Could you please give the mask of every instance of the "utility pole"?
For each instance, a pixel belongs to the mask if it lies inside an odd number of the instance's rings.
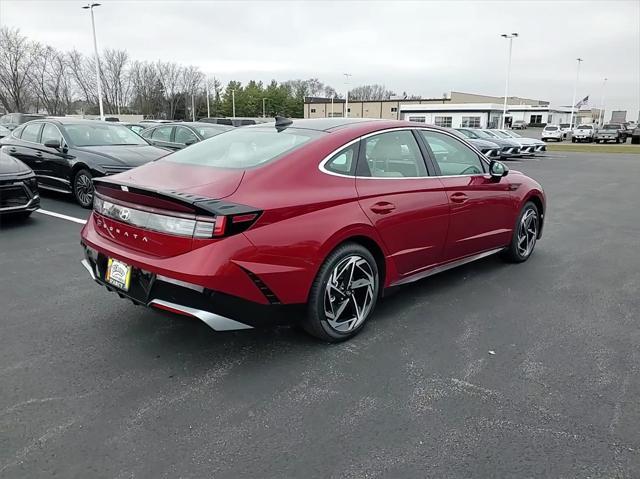
[[[334,115],[334,102],[335,94],[334,94],[331,99],[331,115],[329,116],[333,117]]]
[[[207,117],[210,117],[210,97],[209,84],[208,79],[205,84],[206,86],[207,105]]]
[[[102,97],[102,93],[100,73],[100,63],[97,44],[95,25],[94,17],[93,8],[102,5],[98,3],[92,3],[85,6],[81,7],[90,11],[91,20],[93,36],[94,51],[95,55],[96,69],[97,91],[99,104],[100,118],[103,122],[105,120]]]
[[[193,92],[192,93],[191,98],[192,102],[191,100],[192,106],[191,104],[192,114],[192,121],[195,122],[195,96]]]
[[[513,39],[518,37],[520,35],[517,33],[512,33],[510,34],[501,34],[501,38],[502,37],[509,40],[508,55],[507,70],[505,86],[505,90],[503,107],[502,124],[501,128],[504,129],[505,127],[508,95],[510,76],[512,57],[512,49]]]
[[[345,118],[349,116],[348,113],[349,107],[348,109],[349,93],[349,78],[353,75],[349,73],[344,73],[345,79],[345,85],[347,86],[346,91],[345,102],[344,113],[343,115]]]
[[[598,126],[600,127],[603,125],[604,121],[604,109],[605,93],[605,89],[606,83],[608,79],[604,78],[602,86],[601,98],[599,114],[598,119]]]
[[[575,109],[577,90],[578,85],[580,68],[581,62],[583,62],[583,58],[578,58],[576,59],[577,63],[576,78],[574,86],[573,98],[571,110],[570,129],[572,132],[574,124],[573,126]]]
[[[262,100],[263,117],[264,118],[266,118],[266,110],[265,103],[267,98],[265,96]]]
[[[232,94],[232,117],[234,118],[236,117],[235,98],[235,90],[233,89],[231,90]]]

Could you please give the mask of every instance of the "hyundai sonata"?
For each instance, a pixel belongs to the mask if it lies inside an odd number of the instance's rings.
[[[290,120],[279,117],[275,123],[231,130],[125,173],[96,179],[94,209],[82,232],[83,264],[95,281],[137,304],[198,318],[217,330],[249,328],[265,324],[273,311],[294,310],[306,331],[326,341],[346,340],[361,330],[386,290],[501,251],[509,261],[522,262],[529,258],[542,232],[546,198],[538,182],[486,157],[471,144],[444,129],[397,121],[343,119]]]

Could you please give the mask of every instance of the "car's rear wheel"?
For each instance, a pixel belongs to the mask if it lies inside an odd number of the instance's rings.
[[[351,338],[361,330],[375,308],[379,290],[379,273],[375,259],[365,247],[355,243],[346,243],[335,250],[329,255],[321,267],[313,284],[309,295],[307,315],[302,325],[307,332],[323,341],[338,342]]]
[[[531,202],[527,202],[522,209],[517,219],[512,239],[510,244],[504,253],[504,258],[512,262],[525,262],[532,254],[536,244],[540,226],[540,219],[539,212],[535,204]]]
[[[73,189],[73,193],[76,201],[84,208],[92,208],[93,202],[94,190],[91,173],[85,169],[81,169],[74,175]]]

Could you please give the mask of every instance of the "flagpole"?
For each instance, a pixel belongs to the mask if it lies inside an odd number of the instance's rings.
[[[574,88],[573,98],[571,110],[570,129],[570,131],[573,131],[573,127],[574,115],[576,99],[577,89],[579,78],[580,65],[583,60],[582,58],[577,58],[577,63],[576,78]]]

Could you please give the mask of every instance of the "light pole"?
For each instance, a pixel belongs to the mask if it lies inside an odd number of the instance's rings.
[[[573,125],[575,109],[577,90],[577,86],[578,86],[580,66],[583,60],[582,58],[578,58],[576,59],[577,63],[576,78],[574,86],[573,98],[571,110],[570,128],[571,132],[573,129]]]
[[[92,26],[93,38],[94,50],[96,62],[96,69],[97,89],[99,104],[100,118],[103,122],[105,118],[104,114],[100,73],[100,63],[97,44],[95,25],[94,17],[93,8],[102,5],[98,3],[92,3],[85,6],[81,8],[90,10],[91,22]]]
[[[266,118],[266,108],[265,103],[267,99],[265,96],[262,100],[263,118]]]
[[[233,89],[231,90],[232,94],[232,116],[234,119],[236,115],[235,102],[235,90]]]
[[[345,79],[345,85],[347,86],[346,91],[346,97],[344,113],[343,117],[348,117],[348,111],[349,89],[348,87],[349,83],[349,79],[352,75],[348,73],[344,73]]]
[[[606,83],[608,79],[604,78],[602,86],[601,100],[600,105],[600,109],[598,119],[598,126],[601,127],[603,123],[604,119],[604,107],[605,93],[605,89]]]
[[[512,33],[510,34],[501,34],[501,38],[502,37],[509,40],[507,70],[505,86],[505,90],[503,107],[502,124],[501,128],[504,129],[506,120],[507,104],[509,86],[511,66],[512,56],[512,49],[513,39],[518,37],[520,35],[517,33]]]
[[[332,117],[333,119],[334,113],[334,101],[335,95],[332,95],[331,102],[331,113],[330,117]]]
[[[207,80],[205,85],[206,87],[207,105],[207,117],[210,117],[210,96],[209,85],[209,81]]]

